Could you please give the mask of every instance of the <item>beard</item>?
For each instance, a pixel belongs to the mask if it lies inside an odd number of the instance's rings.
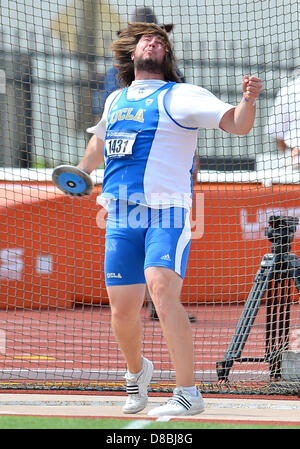
[[[145,71],[150,73],[159,74],[163,73],[164,71],[164,64],[156,61],[150,58],[146,58],[148,59],[135,59],[135,68],[139,71]]]

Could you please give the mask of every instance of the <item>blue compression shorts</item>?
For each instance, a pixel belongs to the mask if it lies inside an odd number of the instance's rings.
[[[105,246],[105,278],[107,286],[118,285],[127,285],[145,283],[145,268],[155,266],[166,267],[176,272],[184,279],[189,253],[191,238],[191,231],[189,217],[189,211],[183,208],[173,207],[165,209],[154,209],[138,204],[129,204],[124,201],[118,200],[110,202],[107,218]]]

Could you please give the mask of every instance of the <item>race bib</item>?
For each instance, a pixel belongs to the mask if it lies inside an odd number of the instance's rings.
[[[132,156],[132,150],[137,134],[136,132],[118,131],[108,131],[106,135],[105,144],[106,153],[107,157],[111,159],[115,158],[128,157]]]

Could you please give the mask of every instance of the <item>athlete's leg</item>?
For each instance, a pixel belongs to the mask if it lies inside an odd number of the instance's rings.
[[[145,281],[144,270],[145,248],[145,238],[146,228],[130,226],[129,213],[135,206],[126,204],[122,202],[116,202],[111,207],[108,214],[106,230],[105,257],[105,274],[106,286],[109,297],[111,309],[111,321],[113,331],[120,349],[123,354],[127,364],[127,371],[125,375],[127,396],[126,401],[122,409],[124,413],[137,413],[146,407],[148,399],[148,390],[153,372],[153,363],[142,356],[142,324],[140,314],[145,297]]]
[[[114,334],[127,363],[128,370],[132,373],[138,373],[142,368],[142,356],[141,352],[142,340],[142,325],[140,315],[141,308],[142,308],[145,296],[145,284],[135,284],[131,285],[123,285],[107,286],[111,309],[111,321]]]
[[[181,291],[189,253],[191,233],[189,219],[189,214],[185,209],[177,208],[171,208],[158,211],[152,211],[151,220],[151,226],[147,232],[146,241],[145,275],[150,294],[155,306],[172,361],[176,372],[176,384],[181,387],[191,387],[195,386],[194,377],[194,362],[192,332],[188,316],[181,302]]]
[[[145,296],[144,259],[145,255],[144,242],[145,229],[132,229],[128,226],[127,217],[127,213],[131,210],[132,206],[128,206],[123,202],[119,202],[113,204],[110,208],[106,230],[105,253],[105,272],[106,286],[110,302],[112,328],[120,348],[126,360],[128,366],[128,370],[132,373],[136,373],[140,371],[142,367],[141,343],[142,337],[142,325],[140,315]]]
[[[176,372],[176,386],[187,387],[195,386],[194,371],[194,357],[193,348],[192,331],[188,316],[181,302],[180,297],[183,281],[181,277],[174,271],[164,267],[149,267],[145,269],[145,274],[149,291],[155,305],[157,313],[159,317],[162,330],[166,341],[170,356]]]
[[[119,285],[107,287],[110,300],[112,315],[112,327],[119,346],[124,356],[127,363],[127,371],[125,375],[127,396],[124,406],[122,407],[123,413],[137,413],[146,407],[148,400],[148,390],[151,380],[153,372],[153,363],[142,356],[142,327],[140,315],[140,311],[144,301],[145,295],[145,284],[134,284],[132,285]]]

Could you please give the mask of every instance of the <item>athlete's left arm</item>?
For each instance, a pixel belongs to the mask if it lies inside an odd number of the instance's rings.
[[[256,113],[255,101],[258,97],[262,88],[262,83],[260,79],[254,76],[244,76],[242,84],[243,92],[243,97],[240,103],[236,107],[231,109],[224,114],[220,122],[219,127],[229,133],[239,135],[244,135],[249,133],[253,126]]]

